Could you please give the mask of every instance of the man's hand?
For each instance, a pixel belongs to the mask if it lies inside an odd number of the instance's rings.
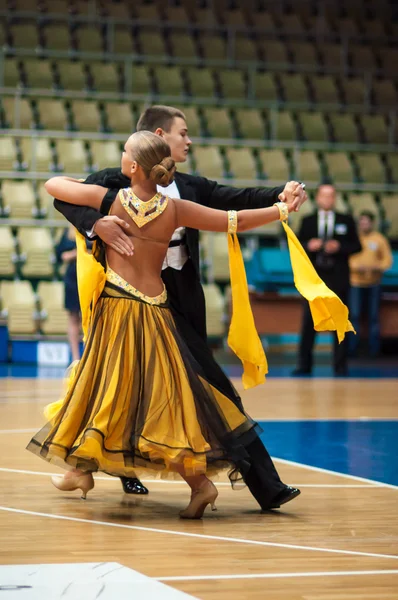
[[[280,201],[287,202],[292,201],[292,210],[297,212],[302,205],[308,198],[305,190],[301,183],[294,181],[290,181],[286,184],[284,189],[278,197]]]
[[[103,217],[96,222],[93,229],[94,233],[100,237],[106,244],[121,255],[133,256],[134,252],[134,246],[131,238],[127,236],[124,230],[128,230],[129,224],[118,217],[110,215]]]
[[[329,240],[325,242],[324,246],[325,252],[329,254],[333,254],[339,251],[341,246],[340,242],[336,240]]]
[[[61,260],[64,262],[69,263],[77,259],[77,250],[75,249],[73,249],[69,251],[64,251],[61,255]]]
[[[309,240],[307,244],[307,247],[310,252],[315,252],[319,251],[322,247],[323,246],[323,242],[322,239],[318,238],[313,238]]]

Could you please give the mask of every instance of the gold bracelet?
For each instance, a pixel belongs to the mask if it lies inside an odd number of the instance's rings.
[[[288,219],[289,214],[288,207],[284,202],[278,202],[273,204],[278,208],[279,212],[279,220],[282,221],[287,221]]]
[[[238,218],[237,211],[231,210],[229,211],[228,212],[228,234],[235,234],[237,231],[238,222]]]

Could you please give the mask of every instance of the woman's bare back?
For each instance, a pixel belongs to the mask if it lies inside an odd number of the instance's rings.
[[[175,205],[172,199],[168,199],[168,203],[162,214],[140,228],[129,215],[124,208],[118,194],[112,206],[111,214],[118,216],[129,224],[127,235],[133,239],[134,247],[134,256],[121,255],[110,247],[106,247],[107,262],[111,268],[129,283],[145,294],[152,297],[159,295],[162,291],[164,286],[161,277],[162,266],[167,252],[170,240],[177,226]]]

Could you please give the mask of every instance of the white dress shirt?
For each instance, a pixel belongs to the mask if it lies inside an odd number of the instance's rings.
[[[169,248],[166,255],[162,268],[163,270],[169,267],[177,270],[181,270],[188,259],[188,254],[187,247],[185,244]],[[157,191],[172,198],[180,198],[180,193],[174,180],[169,186],[165,187],[157,186]],[[176,229],[171,239],[173,241],[182,239],[185,234],[185,228],[181,227]]]
[[[319,238],[324,239],[333,239],[335,220],[335,215],[334,211],[318,210],[318,234]]]

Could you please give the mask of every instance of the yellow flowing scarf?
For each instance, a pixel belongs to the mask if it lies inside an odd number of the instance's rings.
[[[82,317],[83,341],[86,341],[92,313],[96,303],[102,292],[106,281],[106,276],[105,271],[101,263],[97,261],[94,255],[95,251],[96,242],[94,241],[92,253],[88,251],[85,239],[79,232],[76,232],[77,260],[77,275],[79,299]]]
[[[242,362],[244,371],[242,377],[243,387],[247,389],[265,382],[265,376],[268,371],[267,360],[259,337],[256,329],[250,303],[244,263],[236,234],[228,234],[229,263],[232,295],[232,317],[228,337],[229,346]],[[315,331],[336,331],[339,342],[343,341],[346,332],[354,330],[348,318],[348,309],[333,291],[328,288],[318,275],[299,241],[294,233],[286,223],[282,222],[287,238],[295,285],[299,292],[309,303],[314,325]]]

